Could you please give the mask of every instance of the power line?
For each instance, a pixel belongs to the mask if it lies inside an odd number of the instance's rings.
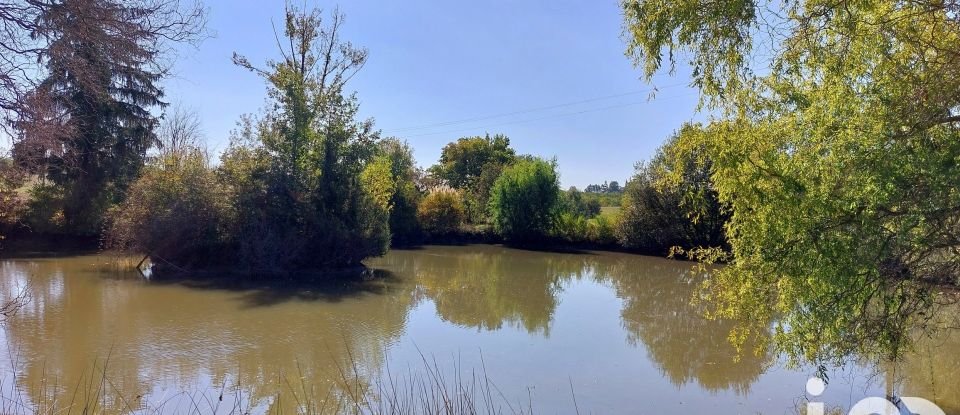
[[[597,108],[589,109],[573,112],[558,114],[530,119],[519,120],[482,126],[466,127],[450,130],[417,134],[404,136],[404,138],[410,138],[442,134],[446,134],[483,129],[487,129],[500,126],[533,122],[547,119],[567,117],[587,113],[607,110],[649,103],[650,101],[645,100],[643,101],[637,101],[620,104]],[[665,99],[696,95],[696,93],[676,95]]]
[[[685,85],[685,83],[676,83],[657,88],[656,87],[643,90],[622,93],[592,98],[547,106],[531,108],[509,112],[495,114],[464,119],[423,125],[406,127],[388,130],[386,132],[391,134],[403,132],[427,129],[446,126],[486,120],[553,109],[571,106],[615,98],[653,92],[662,89],[670,88]]]

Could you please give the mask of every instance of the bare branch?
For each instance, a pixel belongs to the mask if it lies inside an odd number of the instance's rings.
[[[162,153],[167,154],[181,154],[185,151],[200,149],[204,149],[205,145],[203,137],[200,119],[197,113],[178,104],[173,106],[171,110],[166,113],[160,123],[158,134],[159,142],[159,147]]]

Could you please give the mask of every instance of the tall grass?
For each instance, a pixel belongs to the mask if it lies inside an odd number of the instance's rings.
[[[55,381],[49,383],[45,372],[38,385],[5,384],[0,376],[0,413],[13,415],[28,414],[58,415],[63,414],[251,414],[255,413],[278,414],[353,414],[376,415],[439,414],[449,415],[472,414],[533,414],[532,397],[525,402],[510,402],[488,377],[484,365],[478,370],[466,370],[456,361],[451,370],[443,370],[435,359],[428,359],[421,354],[421,364],[400,374],[393,373],[388,366],[367,380],[352,355],[347,365],[339,365],[334,387],[319,387],[309,381],[298,363],[297,373],[279,375],[277,392],[265,402],[253,400],[240,380],[200,390],[184,391],[161,397],[125,396],[107,373],[109,358],[94,362],[88,372],[67,389]]]

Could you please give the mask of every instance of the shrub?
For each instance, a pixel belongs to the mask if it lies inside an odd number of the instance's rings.
[[[424,230],[433,235],[440,235],[449,234],[458,231],[465,220],[466,216],[466,210],[459,193],[452,190],[436,190],[426,195],[421,202],[417,211],[417,216],[421,226]]]
[[[601,205],[599,200],[595,198],[584,198],[584,193],[573,187],[563,193],[562,201],[564,210],[586,218],[592,218],[600,214],[601,210]]]
[[[209,167],[206,157],[199,151],[167,154],[146,167],[141,177],[129,187],[127,200],[109,211],[107,228],[104,236],[106,247],[146,253],[158,264],[173,264],[182,268],[207,267],[219,263],[223,258],[222,252],[228,239],[225,230],[231,216],[222,188],[218,182],[214,171]]]
[[[559,181],[555,163],[532,157],[523,159],[505,169],[495,183],[491,191],[490,211],[495,231],[507,240],[515,242],[528,242],[544,238],[553,230],[559,207],[560,196]]]
[[[41,234],[58,234],[66,232],[66,223],[64,215],[64,190],[62,186],[48,183],[39,183],[30,188],[27,193],[28,197],[22,221],[33,232]]]
[[[594,218],[588,222],[587,237],[592,242],[601,245],[612,245],[616,243],[616,222],[606,216],[601,215]]]
[[[582,216],[573,212],[565,211],[558,215],[555,230],[555,236],[568,242],[575,243],[585,242],[588,237],[588,220]]]
[[[689,221],[680,207],[681,198],[678,194],[656,188],[654,173],[648,165],[640,164],[634,177],[627,185],[623,196],[621,214],[617,230],[617,238],[622,245],[629,248],[658,253],[665,253],[670,247],[682,244],[686,237],[685,223]]]
[[[697,247],[716,247],[726,245],[723,228],[728,217],[721,207],[710,179],[710,161],[698,162],[696,153],[678,154],[676,150],[677,136],[674,136],[661,147],[649,164],[638,164],[636,174],[627,185],[623,195],[621,213],[617,229],[617,240],[626,247],[657,253],[668,253],[674,246],[686,249]],[[685,171],[682,175],[670,174],[679,170]]]

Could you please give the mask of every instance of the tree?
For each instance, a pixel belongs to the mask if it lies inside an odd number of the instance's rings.
[[[374,131],[372,120],[357,120],[358,103],[356,97],[345,93],[346,82],[366,63],[367,51],[339,38],[345,16],[335,10],[326,24],[319,10],[301,11],[288,5],[285,13],[284,42],[278,43],[281,60],[269,60],[264,68],[256,67],[240,54],[234,54],[234,63],[253,72],[268,81],[268,95],[274,104],[260,120],[246,119],[222,162],[227,183],[237,191],[234,198],[239,215],[235,239],[249,268],[282,270],[352,265],[367,257],[384,253],[389,243],[388,204],[393,191],[389,159],[375,158],[378,133]]]
[[[954,190],[960,179],[960,113],[960,28],[955,1],[776,2],[631,0],[622,2],[628,51],[650,80],[666,61],[673,69],[676,56],[689,56],[694,83],[701,91],[702,102],[716,117],[709,124],[682,132],[677,144],[677,155],[694,153],[698,166],[710,159],[710,178],[720,201],[733,213],[726,227],[731,246],[729,255],[716,250],[698,252],[704,260],[728,259],[730,266],[714,270],[705,287],[715,315],[744,322],[732,336],[740,344],[753,334],[770,330],[765,322],[776,316],[773,342],[792,359],[834,363],[854,353],[896,358],[910,347],[913,328],[923,328],[933,314],[926,311],[938,301],[929,284],[957,283],[960,276],[960,194]],[[685,174],[682,168],[667,174],[676,178]],[[772,45],[770,52],[756,45]]]
[[[609,182],[605,181],[601,184],[589,184],[585,189],[585,193],[609,194],[614,194],[619,193],[623,191],[623,189],[617,181],[611,181]]]
[[[548,236],[553,229],[559,210],[560,197],[559,176],[556,171],[556,163],[532,157],[522,159],[505,169],[493,186],[490,197],[490,211],[495,230],[508,241],[522,243],[535,241]]]
[[[459,230],[465,219],[465,208],[461,200],[461,196],[454,190],[436,190],[427,194],[420,204],[417,211],[417,215],[420,225],[429,233],[433,235],[444,235],[453,233]]]
[[[398,183],[392,153],[376,146],[379,137],[369,120],[357,120],[357,98],[342,92],[346,82],[363,64],[367,53],[338,38],[343,16],[335,11],[329,24],[324,24],[319,11],[306,12],[287,7],[284,35],[289,48],[280,46],[280,61],[269,61],[266,68],[255,67],[238,54],[233,61],[266,79],[271,103],[261,117],[243,116],[215,172],[197,163],[187,163],[185,172],[180,167],[184,154],[176,152],[160,157],[161,164],[173,159],[173,168],[152,166],[135,187],[137,200],[128,200],[125,207],[132,211],[145,201],[150,202],[145,215],[121,210],[108,233],[122,247],[134,247],[175,268],[213,269],[228,265],[232,271],[272,273],[357,265],[362,259],[384,253],[390,243],[389,215]],[[168,248],[163,228],[192,241]]]
[[[158,138],[158,147],[161,153],[181,153],[204,148],[203,137],[203,133],[199,117],[196,112],[187,109],[179,105],[175,105],[171,110],[167,112],[159,122],[159,126],[157,134]]]
[[[635,174],[627,184],[622,201],[620,217],[616,231],[620,244],[626,247],[663,255],[675,248],[686,250],[701,247],[724,247],[723,227],[728,217],[722,208],[712,187],[709,174],[710,162],[698,164],[693,153],[676,154],[679,138],[683,133],[695,127],[687,124],[657,150],[653,158],[647,163],[637,163]],[[685,172],[681,177],[670,176],[670,172],[678,170]]]
[[[18,189],[23,183],[25,178],[23,172],[15,166],[11,159],[4,157],[0,157],[0,249],[2,249],[2,244],[4,237],[3,231],[7,230],[18,221],[23,208],[23,201],[18,193]]]
[[[437,177],[443,179],[447,185],[464,192],[470,219],[475,222],[485,222],[487,215],[486,209],[488,205],[490,190],[503,168],[513,162],[516,157],[514,150],[510,146],[510,141],[508,137],[499,134],[492,137],[489,134],[485,136],[464,137],[446,145],[442,150],[439,163],[430,169],[431,173]]]
[[[270,86],[269,95],[277,104],[281,113],[271,117],[275,134],[265,136],[264,145],[271,151],[276,153],[284,171],[294,177],[293,183],[305,183],[312,174],[319,183],[318,189],[327,208],[334,209],[339,207],[338,198],[353,172],[347,171],[370,155],[376,136],[372,130],[372,121],[353,122],[357,109],[356,97],[345,95],[344,86],[365,64],[368,54],[366,49],[356,47],[339,37],[345,16],[337,10],[332,11],[329,24],[324,25],[321,10],[302,12],[288,5],[286,9],[285,35],[290,45],[288,50],[280,45],[281,61],[267,61],[267,68],[259,68],[251,64],[247,58],[235,53],[233,57],[234,63],[263,77]]]
[[[412,148],[407,143],[395,138],[387,138],[378,143],[378,153],[390,160],[390,174],[395,185],[394,190],[390,197],[390,227],[393,243],[404,244],[413,242],[420,237],[419,223],[417,219],[417,207],[422,196],[421,190],[416,187],[419,173],[414,161]]]
[[[37,29],[38,16],[42,9],[37,2],[21,1],[6,1],[0,4],[0,50],[4,51],[0,56],[0,112],[3,116],[2,128],[6,129],[12,121],[16,120],[19,113],[27,108],[23,103],[25,92],[32,84],[36,67],[36,63],[42,52],[42,44],[29,35]]]
[[[373,130],[373,120],[357,120],[358,100],[344,91],[346,84],[366,63],[367,51],[339,38],[345,16],[335,9],[326,23],[320,10],[302,11],[288,5],[285,12],[284,42],[278,43],[280,60],[269,60],[264,68],[255,66],[240,54],[234,54],[234,63],[264,78],[268,86],[268,95],[274,104],[260,120],[246,120],[238,138],[222,159],[228,183],[236,190],[236,208],[239,212],[236,239],[243,257],[250,260],[249,268],[282,270],[352,265],[369,256],[383,254],[389,245],[388,207],[392,186],[376,187],[372,183],[391,183],[389,160],[374,158],[379,134]],[[247,171],[255,180],[243,176]]]
[[[153,0],[127,2],[95,0],[25,1],[35,13],[36,20],[29,25],[30,37],[41,43],[35,47],[43,64],[44,79],[21,99],[27,106],[21,108],[14,125],[19,134],[15,137],[14,153],[20,163],[32,166],[64,188],[65,200],[63,213],[70,228],[75,232],[92,233],[99,231],[100,216],[108,203],[118,202],[126,186],[139,172],[148,149],[156,143],[155,128],[158,122],[149,109],[164,106],[163,93],[158,84],[168,72],[164,62],[165,52],[171,42],[194,41],[202,37],[204,12],[199,6],[181,11],[177,2]]]
[[[579,191],[576,187],[572,187],[563,193],[562,201],[564,210],[578,216],[580,216],[588,219],[600,214],[601,208],[599,201],[595,199],[588,199],[584,198],[583,193]]]
[[[485,166],[492,163],[502,165],[511,163],[515,157],[515,152],[510,146],[510,141],[508,137],[499,134],[492,137],[489,134],[485,136],[463,137],[452,143],[447,144],[442,150],[439,164],[431,168],[437,175],[447,181],[448,185],[458,189],[466,189],[472,187],[481,175]]]

